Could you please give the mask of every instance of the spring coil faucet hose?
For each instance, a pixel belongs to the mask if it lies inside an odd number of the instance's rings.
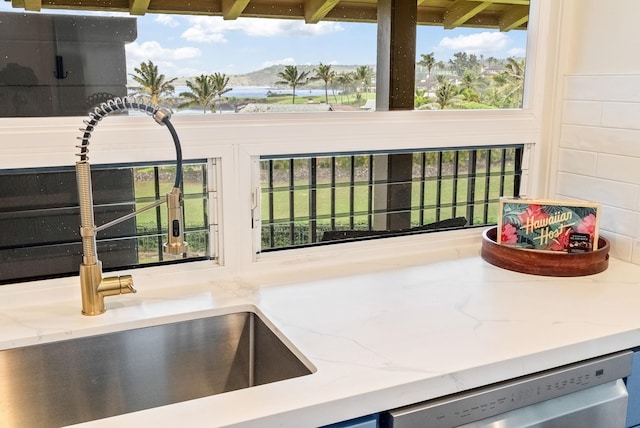
[[[81,137],[76,137],[82,144],[75,146],[81,151],[75,156],[79,156],[81,162],[87,162],[89,159],[89,142],[91,135],[95,128],[102,119],[107,116],[114,113],[120,113],[132,110],[143,112],[153,117],[158,124],[167,126],[175,144],[176,154],[176,175],[174,183],[174,187],[179,188],[182,181],[182,155],[180,142],[176,131],[170,121],[171,113],[167,110],[156,105],[148,104],[134,97],[127,97],[121,98],[117,97],[104,102],[94,108],[89,114],[89,119],[82,120],[86,127],[78,129],[83,133]]]
[[[135,98],[113,98],[95,108],[89,114],[89,119],[82,122],[87,126],[80,129],[82,136],[78,138],[82,144],[75,146],[81,150],[77,155],[81,158],[76,163],[76,173],[80,211],[80,233],[82,240],[83,254],[79,272],[82,297],[82,314],[87,315],[98,315],[105,312],[104,297],[136,292],[131,275],[102,278],[102,264],[97,255],[96,235],[100,231],[132,218],[145,211],[166,202],[168,209],[168,242],[163,246],[165,252],[177,256],[186,254],[189,245],[184,241],[183,197],[180,188],[182,184],[182,154],[178,135],[170,121],[170,112],[157,106],[144,103]],[[166,196],[166,200],[159,200],[147,206],[97,227],[95,223],[89,157],[89,142],[92,133],[103,118],[113,113],[124,112],[130,110],[137,110],[152,116],[158,124],[167,126],[174,141],[176,152],[176,171],[173,189]]]

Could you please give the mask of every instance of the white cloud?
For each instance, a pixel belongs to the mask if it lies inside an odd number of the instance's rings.
[[[439,42],[439,47],[453,50],[457,52],[461,51],[470,54],[493,54],[498,53],[507,48],[511,41],[506,34],[498,32],[483,32],[464,36],[458,36],[454,38],[445,37]]]
[[[219,29],[214,28],[210,28],[205,26],[194,25],[185,31],[181,34],[181,38],[191,42],[210,43],[226,43],[227,41],[222,32],[219,32]]]
[[[169,48],[164,48],[158,41],[147,41],[140,44],[136,42],[131,43],[126,46],[127,59],[138,60],[140,62],[150,60],[155,61],[159,60],[163,61],[172,60],[182,60],[200,57],[202,54],[200,49],[192,47],[182,47],[173,49]]]
[[[190,60],[198,58],[202,55],[200,49],[191,47],[183,47],[174,49],[162,47],[160,43],[156,41],[148,41],[141,43],[134,42],[125,46],[127,62],[127,69],[132,70],[137,67],[143,62],[150,60],[158,67],[160,73],[165,74],[168,78],[176,76],[192,75],[195,70],[185,68],[183,64],[184,60]],[[195,75],[203,74],[199,70]]]
[[[270,67],[274,65],[295,65],[296,63],[295,59],[290,57],[286,58],[276,60],[266,61],[261,64],[260,68],[266,68]]]
[[[322,21],[316,24],[306,24],[302,21],[298,20],[265,19],[253,18],[240,18],[236,20],[224,20],[220,17],[203,16],[185,17],[190,27],[180,37],[190,41],[223,43],[227,41],[225,34],[235,32],[254,37],[273,37],[277,36],[312,37],[342,31],[343,27],[339,23]]]
[[[180,26],[178,22],[173,16],[164,14],[160,14],[156,16],[154,20],[159,23],[166,26],[173,28]]]

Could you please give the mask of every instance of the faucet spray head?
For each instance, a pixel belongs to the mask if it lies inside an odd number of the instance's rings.
[[[168,242],[163,245],[164,252],[174,255],[181,255],[187,252],[188,248],[188,244],[184,240],[183,200],[181,190],[175,186],[171,192],[167,193],[166,198],[168,213]]]

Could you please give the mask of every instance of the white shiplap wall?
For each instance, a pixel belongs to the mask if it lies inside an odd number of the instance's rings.
[[[566,58],[564,84],[556,177],[556,196],[593,200],[602,204],[601,231],[612,242],[612,254],[618,258],[640,265],[640,58],[629,49],[640,34],[636,25],[626,25],[625,16],[640,16],[640,2],[632,0],[570,0],[566,2],[565,14]]]

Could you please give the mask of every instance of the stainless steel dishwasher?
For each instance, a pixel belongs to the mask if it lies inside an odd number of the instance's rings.
[[[534,428],[572,428],[576,427],[593,428],[623,428],[625,424],[628,396],[623,379],[631,373],[632,351],[605,356],[457,394],[389,411],[383,415],[381,426],[391,428],[449,428],[453,427]]]

